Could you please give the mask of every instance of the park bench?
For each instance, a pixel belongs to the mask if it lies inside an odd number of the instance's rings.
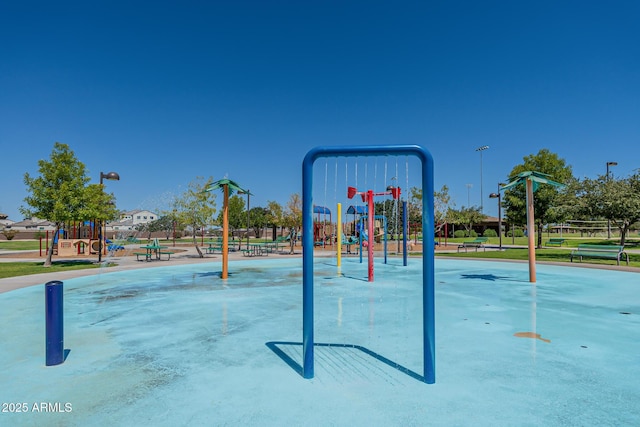
[[[176,252],[168,251],[160,251],[159,254],[161,259],[162,255],[167,255],[167,260],[170,260],[170,256]]]
[[[617,261],[617,265],[620,265],[620,260],[623,254],[625,256],[626,264],[629,265],[629,259],[628,255],[624,250],[624,246],[614,245],[601,245],[579,244],[577,249],[571,251],[570,260],[572,263],[574,257],[579,257],[581,262],[585,258],[614,259]]]
[[[458,252],[460,252],[460,249],[465,249],[465,252],[467,252],[468,248],[474,248],[477,253],[478,249],[478,248],[482,248],[486,251],[484,244],[488,241],[488,237],[478,237],[474,239],[474,240],[462,242],[463,243],[458,246]]]
[[[561,246],[566,243],[566,239],[562,238],[551,238],[544,244],[547,246]]]
[[[149,261],[151,261],[151,255],[153,255],[149,252],[133,252],[134,256],[135,254],[138,261],[142,260],[139,258],[144,257],[144,260]]]

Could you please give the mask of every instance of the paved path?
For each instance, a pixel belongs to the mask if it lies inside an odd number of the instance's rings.
[[[118,265],[104,268],[92,268],[59,272],[36,274],[0,279],[0,293],[9,291],[29,286],[44,284],[53,280],[62,280],[85,276],[144,268],[153,268],[177,265],[202,263],[221,262],[222,258],[221,254],[206,254],[204,258],[200,258],[194,246],[181,246],[175,249],[182,251],[172,255],[170,260],[154,261],[137,261],[135,256],[131,255],[121,256],[110,256],[103,258],[103,262],[114,263]],[[33,251],[34,258],[24,258],[24,251],[20,251],[21,257],[11,257],[11,253],[3,250],[0,254],[0,264],[4,262],[42,262],[45,258],[37,256],[39,251]],[[248,259],[241,252],[229,252],[229,261]],[[62,258],[56,257],[54,261],[70,261],[77,260],[77,258]],[[126,248],[128,254],[137,249],[136,245]],[[298,246],[296,253],[288,256],[301,256],[301,250]]]

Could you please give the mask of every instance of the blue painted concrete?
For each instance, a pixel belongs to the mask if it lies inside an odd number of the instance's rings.
[[[390,258],[388,265],[376,263],[376,282],[367,283],[367,266],[346,258],[338,275],[334,259],[315,259],[315,378],[307,381],[302,376],[302,259],[247,260],[231,263],[229,280],[220,280],[220,263],[189,265],[104,274],[64,281],[65,363],[45,367],[44,284],[0,294],[3,326],[0,330],[0,400],[7,410],[25,402],[27,413],[0,412],[0,425],[402,425],[635,425],[640,417],[640,295],[637,291],[638,275],[634,273],[538,265],[538,284],[529,284],[527,264],[470,261],[436,260],[436,323],[437,383],[429,386],[414,377],[422,373],[421,263]]]

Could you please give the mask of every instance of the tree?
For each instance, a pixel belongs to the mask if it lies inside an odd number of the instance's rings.
[[[624,179],[609,179],[603,175],[595,179],[585,179],[581,181],[575,181],[568,189],[566,195],[569,202],[563,208],[578,218],[593,220],[602,219],[610,220],[612,224],[620,230],[620,245],[624,245],[629,230],[634,223],[640,220],[640,171]]]
[[[234,231],[239,228],[246,226],[246,219],[245,203],[244,199],[240,196],[236,194],[229,198],[228,215],[229,227],[231,231],[231,235],[234,236]],[[218,216],[217,222],[222,224],[222,210]]]
[[[551,152],[547,149],[542,149],[535,155],[528,155],[523,158],[523,163],[515,166],[508,177],[514,177],[520,173],[527,171],[535,171],[550,175],[552,180],[562,183],[566,183],[573,179],[572,168],[556,154]],[[557,208],[562,202],[561,193],[556,187],[549,185],[542,185],[535,191],[534,204],[534,215],[537,231],[537,246],[542,247],[542,232],[544,224],[559,222],[566,219],[566,212]],[[524,184],[506,190],[502,199],[503,206],[506,210],[507,221],[514,224],[526,224],[526,190]]]
[[[287,227],[291,230],[290,249],[290,253],[293,254],[294,250],[297,232],[302,226],[302,197],[297,193],[293,193],[290,197],[285,209],[283,221],[283,225]]]
[[[274,201],[268,201],[266,210],[265,211],[265,225],[270,224],[273,228],[273,235],[275,240],[275,232],[278,227],[282,228],[285,224],[285,213],[283,207],[278,202]]]
[[[103,187],[99,185],[86,186],[90,179],[87,175],[85,165],[78,160],[68,145],[56,141],[51,154],[49,160],[38,160],[39,176],[33,177],[27,172],[24,176],[24,181],[30,195],[24,199],[28,207],[20,207],[21,213],[26,217],[36,217],[54,222],[56,237],[65,222],[76,220],[99,219],[106,220],[114,214],[115,208],[113,204],[114,197],[105,193]],[[51,266],[53,251],[53,244],[47,252],[47,257],[43,265],[47,267]]]
[[[211,185],[213,181],[211,177],[206,180],[202,177],[197,177],[194,181],[190,182],[186,191],[174,200],[174,205],[176,216],[181,223],[190,226],[193,230],[193,243],[200,257],[204,257],[197,243],[196,232],[198,229],[213,224],[216,207],[215,201],[216,195],[212,192],[207,192],[204,190]]]
[[[457,225],[461,225],[465,228],[467,236],[471,236],[471,232],[474,224],[477,224],[483,221],[487,217],[480,211],[480,207],[463,207],[458,210],[450,208],[447,213],[448,221],[452,224]]]
[[[164,215],[154,221],[144,224],[140,227],[140,231],[145,231],[149,233],[148,239],[152,238],[151,237],[151,233],[156,232],[163,232],[167,240],[171,239],[174,228],[174,219],[172,215]]]

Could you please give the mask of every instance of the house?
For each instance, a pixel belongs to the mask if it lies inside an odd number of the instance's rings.
[[[159,218],[157,214],[151,211],[145,210],[134,210],[130,211],[121,212],[119,221],[112,221],[107,223],[106,228],[106,232],[118,232],[135,231],[142,225],[155,221]]]
[[[15,221],[8,219],[8,215],[1,213],[0,214],[0,229],[7,227],[7,228],[11,228],[11,227],[15,222]]]
[[[158,219],[158,215],[156,213],[146,210],[131,210],[133,211],[122,212],[120,215],[120,222],[124,222],[131,221],[132,226],[135,226],[152,222]]]
[[[34,217],[17,222],[14,222],[10,225],[11,229],[23,231],[51,231],[55,230],[55,223],[46,220],[42,220]]]

